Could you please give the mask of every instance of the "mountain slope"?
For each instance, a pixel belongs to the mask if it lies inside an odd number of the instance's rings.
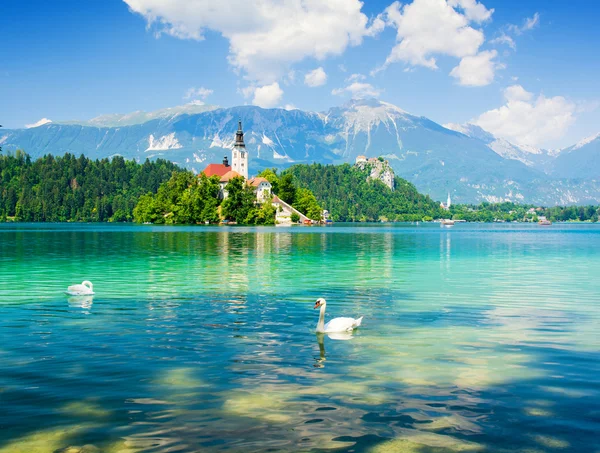
[[[549,171],[550,164],[557,153],[531,146],[514,144],[505,139],[496,137],[473,123],[459,124],[450,123],[443,126],[447,128],[461,133],[467,136],[480,140],[495,152],[506,159],[517,160],[528,166],[544,172]]]
[[[388,103],[372,100],[355,100],[322,114],[297,110],[265,109],[253,106],[213,109],[195,114],[179,113],[138,124],[114,127],[51,123],[30,129],[0,131],[0,145],[9,150],[21,148],[34,158],[49,153],[60,155],[68,152],[98,158],[118,155],[139,161],[161,157],[198,172],[211,162],[220,162],[224,156],[230,157],[238,119],[243,121],[251,174],[267,167],[285,168],[296,163],[353,163],[358,155],[386,156],[397,175],[415,184],[418,190],[438,199],[444,199],[450,191],[455,202],[501,201],[508,200],[552,205],[600,199],[599,189],[593,183],[552,179],[542,172],[517,160],[504,158],[490,146],[497,141],[484,135],[471,136],[445,128],[429,119],[412,115]]]
[[[587,179],[600,181],[600,133],[598,135],[585,139],[573,146],[562,150],[553,163],[551,169],[551,174],[558,177],[565,178],[570,178]]]

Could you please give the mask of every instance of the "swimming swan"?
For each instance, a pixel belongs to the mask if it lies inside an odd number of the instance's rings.
[[[95,294],[93,291],[93,284],[89,281],[84,281],[80,284],[72,285],[68,287],[66,293],[73,296],[91,295]]]
[[[325,299],[319,298],[316,302],[314,308],[315,309],[320,307],[320,313],[316,331],[319,333],[344,332],[350,332],[361,325],[363,317],[357,319],[344,317],[335,318],[331,320],[326,324],[324,324],[324,320],[326,305]]]

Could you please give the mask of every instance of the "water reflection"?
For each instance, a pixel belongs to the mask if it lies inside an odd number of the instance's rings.
[[[326,360],[325,345],[325,337],[335,341],[347,341],[353,338],[353,332],[334,332],[330,333],[315,333],[319,348],[319,358],[315,358],[315,362],[314,367],[319,368],[323,368]]]
[[[0,452],[50,453],[67,451],[146,452],[326,451],[439,453],[456,451],[513,452],[596,452],[600,407],[599,321],[600,232],[512,232],[506,227],[491,231],[466,226],[452,231],[424,226],[417,228],[384,227],[259,229],[154,229],[132,234],[128,229],[93,232],[74,225],[75,231],[22,233],[0,238],[0,329],[2,333],[0,391],[4,411],[0,415]],[[312,338],[315,319],[306,302],[322,296],[336,302],[336,312],[366,316],[360,333],[316,334],[318,353]],[[102,304],[90,297],[65,299],[61,291],[84,267],[102,288]],[[44,284],[28,291],[32,277]],[[69,244],[86,244],[85,255]]]
[[[67,299],[68,305],[73,308],[81,308],[86,310],[85,313],[89,313],[91,308],[93,304],[93,295],[89,295],[85,296],[72,296]]]

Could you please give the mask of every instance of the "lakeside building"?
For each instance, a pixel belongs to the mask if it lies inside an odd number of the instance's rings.
[[[236,133],[234,147],[232,151],[232,162],[231,166],[226,155],[221,164],[211,163],[202,171],[207,177],[220,176],[220,195],[224,200],[228,195],[225,188],[231,179],[238,177],[242,177],[248,185],[254,187],[256,194],[257,202],[262,203],[268,199],[271,195],[272,187],[268,180],[264,178],[256,178],[248,179],[248,153],[244,141],[244,135],[242,127],[242,121],[238,120],[238,129]]]
[[[258,177],[248,178],[248,164],[249,156],[244,141],[244,136],[241,119],[239,120],[235,138],[234,147],[232,151],[232,162],[231,166],[226,155],[221,164],[213,163],[207,165],[203,172],[208,177],[219,176],[220,180],[220,195],[222,199],[226,199],[228,195],[226,187],[230,180],[236,177],[242,177],[248,186],[253,187],[256,195],[256,202],[261,204],[270,200],[276,210],[276,222],[281,225],[292,224],[291,220],[292,214],[297,214],[301,223],[311,222],[310,219],[287,203],[280,199],[272,193],[272,185],[266,178]]]

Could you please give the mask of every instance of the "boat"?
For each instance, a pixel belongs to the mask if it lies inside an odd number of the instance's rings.
[[[441,222],[441,226],[444,226],[449,227],[454,226],[455,222],[454,220],[448,219],[442,219]]]
[[[550,220],[544,219],[538,222],[539,225],[546,226],[552,225],[552,222]]]

